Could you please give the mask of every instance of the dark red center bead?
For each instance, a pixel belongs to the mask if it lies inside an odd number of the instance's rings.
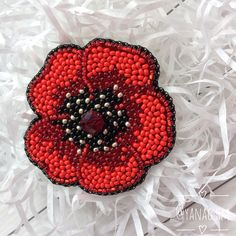
[[[92,110],[90,110],[87,112],[82,116],[80,121],[79,124],[84,131],[88,133],[93,135],[99,133],[103,128],[105,123],[104,122],[103,118],[101,114]]]

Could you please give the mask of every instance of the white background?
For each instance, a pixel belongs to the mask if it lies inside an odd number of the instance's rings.
[[[0,146],[0,236],[13,235],[52,235],[75,236],[86,235],[93,236],[108,235],[127,236],[156,235],[167,236],[172,234],[179,235],[235,235],[236,231],[235,221],[236,189],[235,149],[236,117],[236,60],[236,0],[150,0],[144,1],[138,0],[128,1],[70,0],[66,1],[58,0],[49,1],[43,0],[1,0],[0,9]],[[118,197],[104,198],[89,196],[79,189],[65,189],[53,186],[36,167],[29,162],[24,152],[23,135],[30,121],[34,116],[26,101],[25,92],[28,83],[41,67],[48,52],[59,44],[72,42],[83,46],[95,37],[111,38],[145,46],[158,58],[161,66],[160,84],[173,96],[177,112],[177,139],[176,146],[169,158],[151,169],[146,181],[134,191]],[[215,217],[225,216],[226,220],[220,220],[218,228],[212,220],[205,220],[201,214],[204,208],[213,211]],[[152,230],[157,222],[161,222],[172,231],[156,229]],[[181,211],[183,220],[177,221],[177,205],[185,207]],[[119,226],[115,235],[115,212],[121,217],[116,220]],[[187,214],[193,210],[194,214],[190,220]]]

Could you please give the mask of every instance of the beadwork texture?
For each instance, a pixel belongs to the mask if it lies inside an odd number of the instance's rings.
[[[158,86],[159,65],[156,59],[146,48],[106,39],[95,39],[83,48],[70,44],[60,46],[50,52],[43,67],[30,83],[27,90],[27,96],[30,106],[38,116],[30,125],[25,135],[25,148],[29,159],[41,169],[53,183],[60,184],[66,186],[77,185],[89,193],[102,194],[113,194],[132,189],[144,180],[149,168],[167,156],[173,147],[175,139],[175,112],[173,103],[171,98],[163,89]]]

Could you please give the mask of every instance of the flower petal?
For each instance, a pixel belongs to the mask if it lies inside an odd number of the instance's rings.
[[[34,111],[41,116],[48,116],[55,115],[60,107],[65,97],[66,93],[71,93],[77,95],[79,89],[84,88],[86,84],[82,77],[82,56],[83,52],[78,46],[74,45],[61,45],[55,49],[50,52],[45,62],[44,66],[34,78],[30,83],[27,90],[27,96],[29,103]]]
[[[80,159],[79,167],[77,173],[79,182],[81,187],[87,191],[93,193],[105,195],[108,194],[112,194],[125,191],[134,188],[138,184],[142,182],[144,178],[146,173],[142,162],[138,156],[131,150],[133,149],[128,149],[124,146],[115,148],[107,153],[101,152],[96,152],[96,153],[89,151],[85,157]]]
[[[159,65],[156,59],[147,49],[140,46],[136,46],[121,42],[117,42],[112,40],[100,39],[95,39],[88,44],[85,48],[85,58],[87,65],[86,71],[88,80],[92,83],[93,87],[101,89],[105,88],[109,85],[116,83],[120,81],[120,77],[124,78],[123,82],[125,86],[129,85],[141,87],[141,88],[150,85],[155,81],[156,85],[159,75]]]
[[[59,125],[52,124],[52,121],[46,118],[41,120],[37,119],[33,121],[31,125],[28,129],[25,135],[25,146],[26,152],[30,160],[42,170],[48,177],[53,183],[61,184],[66,185],[77,184],[76,169],[76,164],[79,157],[77,153],[77,148],[72,142],[68,141],[62,141],[62,137],[64,132]]]
[[[126,138],[133,147],[139,154],[146,167],[158,163],[162,159],[168,155],[174,145],[175,139],[175,112],[173,103],[171,97],[161,88],[156,88],[157,91],[149,90],[142,94],[135,93],[127,100],[123,100],[125,105],[131,126],[126,134]]]

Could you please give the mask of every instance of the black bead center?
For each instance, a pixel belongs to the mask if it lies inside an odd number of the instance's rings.
[[[78,153],[87,144],[89,144],[90,149],[96,152],[100,150],[106,151],[117,146],[118,144],[115,138],[118,133],[126,130],[130,126],[126,110],[117,108],[117,105],[123,101],[123,94],[117,90],[117,84],[112,88],[108,88],[104,90],[95,90],[91,95],[87,87],[81,90],[77,96],[73,96],[69,93],[67,93],[63,104],[60,110],[60,113],[69,114],[69,119],[63,119],[60,123],[65,131],[64,140],[68,140],[74,142],[78,147]]]

